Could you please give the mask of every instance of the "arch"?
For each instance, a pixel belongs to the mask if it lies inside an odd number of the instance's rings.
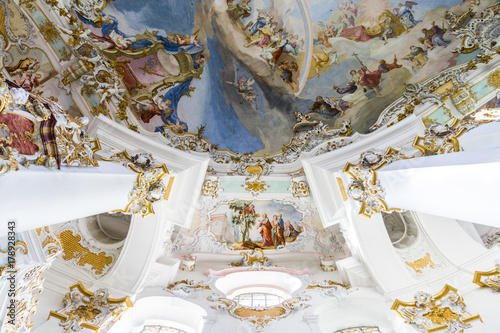
[[[203,317],[208,314],[203,308],[198,305],[176,297],[156,296],[152,296],[142,298],[136,301],[133,308],[124,314],[121,320],[114,325],[107,333],[119,333],[126,332],[137,333],[142,332],[145,326],[150,326],[157,325],[177,329],[186,333],[201,333],[203,329]]]

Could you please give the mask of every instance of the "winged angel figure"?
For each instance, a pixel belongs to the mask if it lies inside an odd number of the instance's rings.
[[[240,104],[243,104],[244,101],[246,101],[252,105],[257,111],[258,109],[256,99],[258,95],[255,92],[252,86],[256,81],[252,78],[247,79],[243,74],[240,78],[233,82],[229,81],[225,82],[229,84],[234,87],[237,91],[243,98]]]

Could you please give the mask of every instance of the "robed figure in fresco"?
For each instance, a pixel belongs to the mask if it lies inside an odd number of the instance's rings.
[[[266,213],[263,213],[263,217],[260,222],[258,226],[260,229],[260,233],[262,237],[262,246],[274,246],[274,244],[272,238],[272,231],[273,227]]]

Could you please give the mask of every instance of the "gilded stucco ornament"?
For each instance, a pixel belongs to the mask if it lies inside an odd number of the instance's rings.
[[[316,290],[321,292],[321,296],[326,297],[334,297],[338,299],[344,298],[348,296],[349,292],[348,290],[351,286],[340,283],[330,280],[326,280],[318,282],[314,281],[307,286],[306,289],[311,290]]]
[[[15,314],[14,325],[6,319],[2,327],[2,333],[18,333],[29,332],[34,324],[31,319],[37,311],[37,306],[39,301],[35,298],[42,292],[44,279],[43,274],[51,265],[52,261],[49,261],[43,264],[38,265],[21,274],[22,275],[17,274],[16,279],[17,283],[14,295],[16,312]]]
[[[479,314],[472,315],[466,310],[466,306],[462,297],[457,294],[457,289],[447,285],[438,293],[434,296],[425,292],[420,291],[415,294],[414,298],[415,302],[404,302],[396,299],[391,308],[393,310],[404,319],[406,323],[412,326],[420,332],[426,333],[444,330],[445,332],[456,333],[463,332],[464,329],[473,327],[469,322],[480,318]]]
[[[32,317],[36,314],[38,302],[37,297],[43,290],[43,285],[44,281],[43,274],[51,265],[57,255],[61,253],[61,248],[50,227],[36,229],[36,237],[38,237],[40,247],[34,249],[27,244],[22,240],[18,240],[14,247],[19,256],[19,249],[25,255],[34,251],[36,252],[41,250],[46,260],[46,262],[33,264],[31,263],[26,266],[22,264],[15,267],[15,277],[16,285],[14,297],[16,311],[12,326],[11,317],[0,318],[3,319],[2,333],[22,333],[29,332],[33,326]]]
[[[247,322],[255,328],[257,332],[262,332],[269,323],[283,319],[289,316],[293,312],[302,310],[307,308],[311,305],[305,303],[311,299],[311,297],[307,295],[303,294],[286,300],[279,305],[267,308],[263,307],[253,307],[239,306],[237,302],[233,300],[215,295],[210,296],[206,299],[217,304],[211,306],[212,309],[219,311],[226,312],[234,318]]]
[[[270,187],[264,182],[266,181],[260,180],[258,177],[257,179],[252,181],[248,180],[246,180],[245,184],[241,185],[245,190],[249,192],[254,196],[256,196],[265,191]]]
[[[489,249],[499,245],[500,243],[500,231],[490,235],[487,235],[487,237],[485,241],[485,247]]]
[[[166,291],[176,297],[185,298],[194,298],[199,293],[208,290],[212,290],[209,284],[203,281],[197,282],[193,280],[184,279],[184,280],[177,281],[171,284],[165,288]]]
[[[430,102],[445,108],[448,106],[453,108],[457,114],[465,114],[471,110],[475,105],[476,99],[467,81],[467,63],[444,71],[428,79],[421,83],[415,83],[407,84],[402,97],[387,107],[380,115],[375,124],[370,127],[371,132],[385,126],[390,127],[413,113],[416,106],[426,102]]]
[[[145,217],[154,214],[153,204],[163,199],[167,189],[162,180],[166,177],[169,173],[165,165],[157,166],[153,166],[154,160],[151,154],[147,153],[137,154],[131,157],[125,150],[102,160],[118,162],[131,170],[137,174],[137,179],[133,189],[129,195],[129,202],[125,208],[112,211],[111,213],[119,212],[126,214],[139,214]]]
[[[5,113],[14,102],[14,98],[9,90],[9,88],[7,84],[4,80],[4,76],[0,74],[0,114]]]
[[[487,287],[491,288],[495,292],[500,292],[500,258],[495,261],[495,269],[491,270],[492,271],[484,272],[476,271],[474,274],[473,282],[481,287]]]
[[[359,162],[356,164],[347,163],[343,171],[353,178],[350,184],[348,193],[351,198],[361,203],[359,214],[369,217],[374,214],[384,211],[385,212],[400,210],[397,208],[389,208],[385,202],[385,191],[377,177],[376,171],[383,166],[398,160],[411,158],[414,156],[407,156],[397,149],[392,148],[388,148],[384,154],[380,154],[372,151],[368,151],[361,154]]]
[[[310,196],[310,188],[308,184],[305,180],[293,180],[292,178],[292,182],[291,185],[288,189],[292,194],[293,197],[297,198],[301,198]]]
[[[124,312],[133,306],[131,301],[128,296],[118,299],[110,298],[107,289],[98,289],[93,293],[86,289],[80,281],[70,286],[70,292],[65,295],[63,299],[64,308],[56,311],[50,311],[50,316],[60,320],[59,325],[67,332],[77,332],[86,329],[94,330],[97,333],[106,331],[115,321],[119,320]]]
[[[11,171],[17,171],[19,168],[18,163],[19,156],[16,150],[9,147],[5,148],[4,147],[0,147],[0,176],[8,174]]]
[[[261,173],[264,176],[271,173],[273,165],[285,164],[292,163],[298,160],[303,152],[312,152],[321,151],[321,153],[334,150],[347,145],[354,141],[348,137],[353,133],[349,121],[344,121],[341,127],[329,128],[321,122],[311,122],[303,114],[296,113],[297,123],[294,127],[294,135],[289,144],[285,145],[281,151],[275,154],[262,156],[250,154],[239,154],[226,150],[217,149],[217,145],[211,144],[198,133],[185,133],[181,136],[176,134],[171,131],[166,131],[162,134],[169,142],[171,146],[181,150],[208,153],[211,159],[216,163],[215,168],[230,164],[231,175],[235,173],[249,177],[248,167],[257,166],[263,167]],[[304,124],[304,118],[307,123],[307,128]]]
[[[88,118],[84,117],[74,118],[66,114],[65,117],[58,121],[55,128],[57,146],[61,157],[61,162],[69,166],[74,166],[97,167],[98,163],[94,158],[94,150],[91,141],[88,137],[86,131],[86,126],[88,123]]]
[[[231,263],[232,266],[237,266],[235,267],[244,266],[249,266],[256,269],[260,269],[262,267],[267,267],[271,265],[271,262],[268,257],[264,255],[264,251],[263,250],[259,248],[255,248],[252,252],[240,252],[243,257],[242,261],[240,262],[235,263]]]
[[[356,164],[347,163],[343,171],[352,177],[348,193],[351,198],[361,203],[359,214],[369,217],[374,214],[381,212],[397,211],[401,209],[395,208],[389,208],[385,202],[385,191],[383,186],[377,178],[377,170],[384,166],[398,160],[418,157],[414,155],[407,156],[399,150],[389,147],[383,155],[372,151],[368,151],[361,154],[359,162]],[[417,148],[424,156],[429,155],[445,154],[460,151],[458,139],[462,134],[479,126],[499,119],[500,115],[490,110],[482,110],[473,114],[467,119],[454,119],[451,125],[432,123],[427,126],[424,137],[417,136],[413,142],[413,147]],[[484,117],[485,113],[490,117]]]
[[[462,39],[462,45],[453,50],[454,52],[467,53],[479,49],[487,54],[491,54],[497,52],[498,44],[494,41],[497,39],[498,35],[497,31],[500,26],[500,22],[498,21],[498,17],[500,10],[500,5],[497,3],[486,8],[480,13],[475,13],[472,8],[460,15],[457,15],[451,12],[447,12],[445,17],[451,27],[451,33],[459,39]]]
[[[211,197],[213,199],[217,198],[222,191],[224,191],[219,181],[218,177],[207,177],[204,182],[202,188],[202,195]]]
[[[192,271],[195,269],[196,261],[197,257],[189,254],[184,256],[183,255],[182,260],[180,265],[180,269],[183,271]]]
[[[417,136],[413,142],[413,146],[421,151],[423,155],[433,155],[457,152],[460,150],[458,139],[461,135],[470,130],[475,128],[480,125],[480,123],[471,119],[466,120],[454,119],[451,125],[434,123],[429,124],[426,129],[423,137]]]

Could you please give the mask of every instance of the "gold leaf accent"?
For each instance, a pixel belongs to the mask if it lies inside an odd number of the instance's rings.
[[[89,264],[95,272],[95,274],[102,274],[105,267],[111,265],[114,259],[110,256],[106,256],[106,252],[101,252],[96,254],[80,244],[81,238],[80,234],[74,235],[71,230],[66,230],[57,235],[63,248],[63,259],[69,261],[67,260],[78,259],[77,264],[80,266],[84,266],[85,264]]]
[[[425,253],[427,254],[422,258],[412,262],[409,262],[405,261],[406,265],[407,265],[413,269],[416,273],[423,274],[422,269],[428,267],[432,269],[435,267],[435,263],[432,260],[429,253]]]

